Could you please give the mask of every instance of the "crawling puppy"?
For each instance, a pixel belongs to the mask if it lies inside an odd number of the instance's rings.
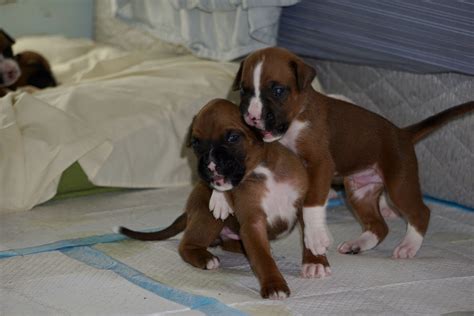
[[[393,252],[393,258],[410,258],[415,256],[421,245],[428,226],[430,211],[423,201],[419,183],[417,163],[414,144],[425,136],[451,119],[474,110],[474,102],[470,102],[448,109],[421,122],[405,128],[399,128],[381,116],[345,101],[328,97],[317,92],[310,85],[315,76],[315,70],[289,51],[279,48],[268,48],[252,53],[242,62],[234,83],[234,89],[241,91],[240,111],[246,123],[259,131],[264,141],[268,143],[278,141],[303,159],[308,172],[309,188],[304,202],[303,215],[305,226],[304,236],[307,246],[313,254],[324,254],[329,246],[329,238],[325,227],[326,205],[331,182],[334,176],[342,176],[348,200],[364,229],[361,236],[341,244],[337,249],[342,253],[353,254],[370,249],[381,243],[388,233],[388,228],[379,210],[379,197],[384,191],[392,207],[408,222],[406,236]]]
[[[171,226],[160,232],[150,233],[135,232],[122,227],[119,232],[132,238],[144,240],[160,240],[171,237],[184,230],[184,234],[179,246],[179,253],[185,261],[198,268],[209,269],[218,268],[219,260],[206,249],[210,246],[218,244],[227,250],[245,252],[260,283],[262,298],[282,299],[289,295],[290,291],[271,254],[269,240],[288,234],[298,222],[304,226],[301,214],[302,203],[307,190],[308,179],[305,168],[299,158],[279,143],[265,144],[241,119],[238,107],[229,101],[218,99],[212,101],[202,108],[192,123],[190,143],[199,161],[198,170],[201,179],[192,192],[188,200],[185,213],[178,218]],[[330,274],[329,265],[325,256],[315,256],[308,249],[304,248],[302,273],[304,277],[316,277]],[[209,211],[209,204],[212,188],[221,191],[234,213],[223,221],[215,219]]]
[[[6,95],[6,87],[12,84],[19,78],[21,73],[20,68],[17,62],[13,57],[12,45],[16,42],[14,39],[1,29],[0,30],[0,96]]]

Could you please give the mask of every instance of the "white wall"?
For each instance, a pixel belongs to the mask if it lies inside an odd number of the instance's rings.
[[[70,37],[85,37],[92,38],[93,34],[93,24],[94,0],[0,0],[0,27],[14,37],[19,37],[25,35],[58,34],[64,35]]]

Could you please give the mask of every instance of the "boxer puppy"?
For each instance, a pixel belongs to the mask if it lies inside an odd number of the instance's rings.
[[[364,229],[361,236],[341,244],[338,248],[340,253],[353,254],[370,249],[381,243],[388,233],[388,228],[379,210],[379,198],[384,190],[392,206],[408,221],[406,236],[393,252],[393,258],[413,258],[421,246],[430,219],[430,211],[423,201],[419,183],[417,161],[414,148],[415,143],[451,119],[473,110],[474,102],[470,102],[448,109],[421,122],[405,128],[399,128],[381,116],[345,101],[332,98],[316,92],[310,85],[315,76],[315,70],[289,51],[279,48],[268,48],[252,53],[242,62],[234,83],[234,89],[240,89],[241,100],[240,109],[245,122],[259,131],[266,143],[277,141],[289,148],[303,159],[307,169],[310,182],[303,209],[305,246],[315,255],[325,253],[330,242],[325,226],[326,203],[332,179],[335,175],[344,177],[344,183],[348,200]]]
[[[286,297],[291,293],[271,254],[269,240],[288,234],[298,222],[304,227],[301,215],[302,203],[307,190],[308,181],[306,171],[300,159],[285,147],[278,143],[265,144],[257,136],[241,119],[238,107],[229,101],[217,99],[210,102],[199,111],[192,124],[190,142],[198,159],[198,170],[201,180],[193,190],[188,200],[185,213],[178,218],[171,226],[160,232],[150,233],[135,232],[122,227],[119,232],[132,238],[144,240],[160,240],[171,237],[184,230],[184,234],[179,246],[179,252],[183,260],[196,267],[207,269],[213,269],[219,267],[219,260],[207,250],[208,246],[219,244],[226,250],[245,252],[261,286],[261,294],[263,298],[281,299]],[[330,274],[330,269],[326,257],[313,255],[309,249],[304,248],[302,273],[304,277],[316,277]],[[235,214],[222,221],[214,219],[209,210],[209,205],[212,189],[220,191]]]
[[[16,41],[0,28],[0,97],[11,91],[17,90],[18,88],[22,88],[27,91],[33,91],[37,89],[43,89],[49,87],[55,87],[57,84],[48,61],[41,55],[32,51],[26,51],[13,56],[12,46]]]
[[[32,51],[25,51],[14,56],[21,70],[21,74],[17,80],[7,88],[14,90],[21,87],[31,86],[40,89],[58,86],[51,69],[49,62],[41,55]]]
[[[21,73],[20,69],[17,62],[13,57],[12,47],[15,42],[16,41],[0,28],[0,97],[7,93],[5,87],[9,86],[15,82],[19,77]]]

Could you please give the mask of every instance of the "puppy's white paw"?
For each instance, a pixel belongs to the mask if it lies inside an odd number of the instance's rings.
[[[393,258],[396,259],[407,259],[415,257],[416,254],[419,248],[418,248],[413,245],[404,245],[402,244],[397,247],[396,248],[393,253]]]
[[[393,253],[393,258],[398,259],[402,259],[413,258],[421,247],[423,240],[423,236],[412,226],[408,223],[407,232],[403,240],[399,246],[397,246]]]
[[[213,215],[216,219],[220,219],[224,221],[229,215],[234,213],[233,210],[228,203],[225,197],[223,192],[218,192],[220,191],[213,190],[209,203],[209,208]]]
[[[342,243],[338,246],[338,252],[342,254],[357,254],[361,252],[361,250],[360,246],[358,242],[351,241],[347,241]]]
[[[325,267],[324,265],[320,264],[306,263],[308,264],[303,264],[301,274],[303,278],[322,278],[327,277],[331,275],[331,270],[329,266]]]
[[[276,291],[278,292],[274,292],[270,293],[268,298],[272,300],[282,300],[288,298],[288,294],[282,291]]]
[[[206,269],[209,270],[217,269],[220,265],[220,262],[218,258],[216,257],[214,257],[208,261],[206,265]]]
[[[363,251],[368,250],[373,248],[377,245],[379,240],[377,236],[373,233],[369,231],[366,231],[360,235],[357,239],[341,243],[338,247],[338,251],[343,254],[357,254]]]
[[[331,239],[327,230],[323,225],[318,228],[308,229],[305,226],[304,238],[304,242],[306,247],[315,255],[322,255],[326,253],[328,248],[331,244]]]

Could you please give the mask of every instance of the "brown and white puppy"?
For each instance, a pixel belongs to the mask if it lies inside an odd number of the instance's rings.
[[[57,86],[57,83],[51,69],[49,62],[41,54],[31,51],[24,51],[14,56],[21,70],[21,74],[17,80],[7,88],[14,90],[21,87],[31,86],[40,89]]]
[[[27,91],[33,91],[37,89],[43,89],[49,87],[55,87],[57,84],[48,62],[41,54],[31,51],[25,51],[14,56],[12,48],[15,40],[0,28],[0,97],[11,91],[21,88]]]
[[[15,42],[15,40],[4,31],[0,28],[0,89],[4,88],[12,84],[19,78],[21,73],[20,68],[17,62],[14,58],[13,54],[12,47]]]
[[[414,257],[421,245],[428,226],[430,211],[423,201],[420,189],[414,143],[452,118],[474,110],[474,102],[470,102],[448,109],[421,122],[405,128],[399,128],[381,116],[347,102],[328,97],[317,92],[310,85],[315,76],[315,70],[289,51],[279,48],[268,48],[252,53],[242,62],[234,83],[234,89],[240,89],[241,100],[240,109],[245,122],[259,131],[265,142],[278,141],[297,154],[304,160],[309,175],[309,190],[304,202],[303,216],[306,227],[304,233],[306,246],[316,255],[325,253],[329,244],[328,234],[325,227],[326,203],[332,179],[335,175],[343,176],[348,201],[354,210],[364,229],[361,236],[341,244],[338,248],[339,252],[354,254],[375,247],[387,236],[388,228],[379,210],[379,198],[384,190],[392,205],[408,222],[406,236],[393,252],[393,258],[409,258]]]
[[[171,237],[184,230],[184,235],[180,242],[179,253],[184,260],[194,266],[205,269],[213,269],[219,266],[219,260],[206,249],[210,246],[218,244],[227,250],[245,252],[261,285],[261,294],[263,298],[281,299],[287,297],[290,291],[271,254],[269,240],[288,234],[298,222],[304,226],[301,216],[301,209],[308,182],[306,171],[300,159],[285,147],[278,143],[265,144],[242,120],[237,105],[223,99],[217,99],[210,102],[199,111],[192,124],[190,142],[198,159],[198,172],[201,179],[192,192],[187,202],[186,211],[167,229],[154,233],[145,233],[135,232],[122,227],[119,232],[132,238],[144,240],[160,240]],[[303,276],[308,278],[324,276],[330,274],[329,265],[325,256],[315,256],[306,247],[303,252]],[[230,216],[223,221],[215,219],[209,209],[212,188],[219,190],[233,210],[235,216]]]

